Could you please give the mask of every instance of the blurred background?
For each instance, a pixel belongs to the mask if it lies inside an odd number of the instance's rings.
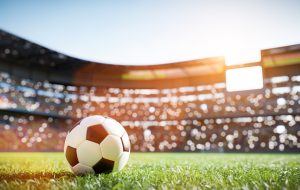
[[[140,2],[116,3],[92,2],[88,5],[70,1],[46,3],[35,2],[1,1],[0,10],[0,151],[62,151],[65,138],[68,132],[78,120],[89,115],[98,114],[111,117],[117,120],[124,126],[130,137],[132,151],[139,152],[300,152],[300,46],[299,3],[295,1],[232,1],[207,3],[195,1],[184,3],[177,1],[158,3]]]

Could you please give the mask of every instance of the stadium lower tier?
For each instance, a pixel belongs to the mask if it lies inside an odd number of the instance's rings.
[[[278,115],[276,116],[259,116],[228,118],[194,119],[168,121],[121,121],[129,135],[131,143],[131,150],[136,152],[140,151],[143,152],[148,151],[152,152],[167,151],[171,152],[174,151],[213,152],[283,152],[300,152],[300,115]],[[2,114],[0,117],[0,151],[63,151],[63,144],[68,131],[72,129],[76,121],[69,119],[61,119],[49,117],[17,114]]]

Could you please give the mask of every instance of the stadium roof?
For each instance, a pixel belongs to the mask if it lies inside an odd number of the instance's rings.
[[[114,65],[87,61],[68,56],[41,46],[2,30],[0,30],[0,69],[22,77],[27,77],[36,80],[47,80],[56,83],[93,85],[126,87],[135,88],[135,87],[146,88],[162,87],[166,85],[169,87],[173,87],[198,83],[217,82],[224,81],[225,62],[223,57],[216,57],[156,65],[136,66]],[[289,46],[265,50],[262,50],[262,65],[267,68],[300,63],[300,45]],[[164,83],[161,82],[163,79]]]
[[[4,31],[0,29],[0,52],[1,50],[0,58],[2,62],[22,68],[29,68],[35,70],[45,70],[48,72],[64,73],[66,75],[76,75],[76,81],[79,82],[95,80],[129,80],[159,80],[166,79],[183,78],[220,73],[224,71],[224,57],[217,57],[165,64],[155,65],[134,66],[116,65],[92,62],[71,57],[49,49],[41,46]]]

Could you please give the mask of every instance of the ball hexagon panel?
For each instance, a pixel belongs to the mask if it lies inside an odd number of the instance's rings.
[[[96,125],[95,125],[88,127],[87,132],[86,139],[93,142],[100,144],[108,135],[108,133],[104,127],[100,124]]]
[[[108,159],[102,158],[100,161],[93,166],[93,171],[94,169],[95,173],[108,173],[112,171],[114,167],[114,161]]]
[[[123,151],[129,152],[130,150],[130,141],[127,133],[125,132],[121,138],[123,147]]]
[[[86,140],[85,141],[81,143],[78,147],[76,151],[77,153],[79,163],[92,167],[93,166],[99,161],[100,161],[102,157],[100,148],[99,144]]]
[[[93,174],[94,172],[94,170],[92,168],[80,163],[78,163],[78,164],[73,167],[72,166],[72,171],[77,175],[83,175],[88,173]]]
[[[76,151],[76,148],[75,148],[68,146],[67,147],[65,153],[67,160],[71,166],[74,166],[79,163]]]
[[[66,151],[66,147],[69,146],[74,147],[72,148],[77,148],[79,144],[83,142],[86,139],[87,127],[85,126],[78,125],[70,131],[66,138],[65,143],[64,151]]]
[[[121,124],[113,119],[109,118],[106,118],[103,124],[104,128],[108,131],[109,134],[114,135],[121,137],[124,134],[125,130]]]
[[[108,135],[101,143],[100,145],[101,149],[102,156],[103,158],[108,159],[113,161],[117,160],[119,156],[123,151],[123,146],[120,137],[113,135]]]
[[[104,122],[105,118],[103,116],[97,115],[93,115],[95,116],[90,116],[83,119],[82,120],[80,123],[80,125],[88,127],[91,126],[101,124]]]
[[[127,163],[129,159],[130,153],[128,152],[125,152],[121,153],[121,154],[115,163],[114,167],[114,171],[119,171],[123,169]]]

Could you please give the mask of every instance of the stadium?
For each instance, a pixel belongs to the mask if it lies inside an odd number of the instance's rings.
[[[51,189],[126,189],[130,190],[151,189],[271,189],[300,189],[300,28],[298,23],[300,2],[294,1],[192,1],[88,1],[4,1],[0,2],[0,190]]]
[[[142,152],[182,152],[186,151],[199,152],[298,152],[300,148],[299,138],[300,134],[300,101],[299,97],[300,89],[300,45],[295,45],[264,50],[261,51],[262,61],[258,63],[249,63],[243,68],[263,67],[264,87],[258,90],[248,90],[241,93],[237,92],[227,92],[226,87],[226,71],[235,68],[226,68],[223,57],[218,57],[152,66],[121,66],[93,63],[73,58],[45,48],[1,30],[1,150],[8,151],[62,151],[64,140],[69,129],[80,119],[89,115],[98,114],[115,118],[125,127],[129,134],[133,151]]]
[[[63,151],[64,140],[68,132],[78,120],[89,115],[98,114],[115,118],[124,126],[129,135],[133,152],[299,152],[300,148],[300,93],[300,45],[295,45],[261,50],[262,62],[248,63],[242,66],[225,66],[224,57],[217,57],[151,66],[132,66],[110,65],[90,62],[73,58],[46,48],[6,32],[2,30],[0,35],[1,43],[0,49],[1,55],[1,100],[1,128],[0,147],[1,151],[44,152],[58,152]],[[263,75],[263,89],[229,92],[226,88],[226,70],[261,67]]]

